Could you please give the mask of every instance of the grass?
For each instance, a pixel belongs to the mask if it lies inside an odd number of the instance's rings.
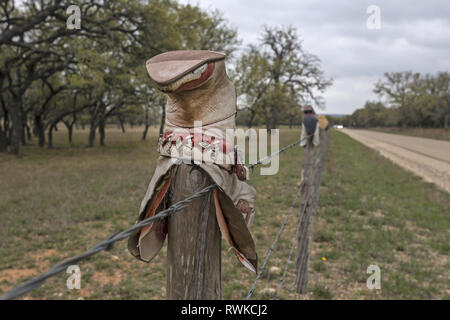
[[[341,133],[332,131],[327,162],[321,188],[319,214],[315,221],[310,267],[308,299],[432,299],[450,298],[449,265],[450,196],[407,172]],[[80,253],[117,230],[128,228],[136,221],[138,208],[154,169],[156,157],[156,131],[151,131],[149,141],[140,141],[141,129],[128,129],[126,135],[115,129],[108,129],[106,147],[85,148],[88,131],[75,131],[73,147],[67,147],[65,133],[61,130],[56,133],[54,150],[41,149],[34,145],[25,147],[21,156],[0,155],[0,266],[0,293],[46,270],[59,260]],[[140,263],[127,252],[126,241],[121,241],[110,251],[99,254],[79,263],[81,271],[81,290],[68,290],[66,286],[68,274],[62,273],[50,279],[41,287],[26,295],[24,299],[165,299],[165,247],[151,264]],[[281,155],[278,175],[261,177],[257,168],[249,181],[257,190],[256,218],[251,230],[256,243],[261,265],[300,183],[301,148],[294,148]],[[223,242],[222,267],[223,296],[227,299],[241,299],[245,297],[255,276],[243,269]],[[283,269],[288,255],[299,209],[298,204],[266,268],[277,266]],[[267,299],[268,288],[278,289],[280,276],[266,274],[259,282],[253,298]],[[377,264],[381,269],[381,290],[369,291],[366,286],[367,266]],[[280,135],[281,147],[299,138],[298,130],[283,129]],[[291,299],[295,296],[289,292],[294,277],[290,271],[282,299]]]
[[[381,132],[397,134],[419,137],[434,139],[441,140],[450,141],[450,130],[445,130],[441,128],[412,128],[390,127],[386,128],[384,127],[377,127],[375,128],[371,128],[370,130],[380,131]]]

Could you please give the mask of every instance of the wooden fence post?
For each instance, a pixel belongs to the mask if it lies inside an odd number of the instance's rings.
[[[313,146],[312,139],[309,138],[303,152],[303,176],[304,186],[301,193],[300,216],[301,221],[298,239],[297,259],[295,264],[297,273],[296,282],[296,292],[303,295],[306,291],[307,275],[307,263],[304,262],[308,260],[308,257],[304,257],[309,253],[304,249],[308,248],[309,242],[309,236],[308,231],[309,223],[310,197],[312,190],[312,182],[313,160],[314,149]]]
[[[168,222],[167,280],[167,288],[166,293],[168,299],[177,300],[222,299],[221,282],[221,235],[215,213],[213,194],[212,192],[207,195],[191,202],[189,206],[176,214],[169,217]],[[171,204],[179,201],[206,187],[212,183],[208,175],[199,167],[182,163],[178,166],[177,171],[171,186]]]
[[[329,133],[328,129],[324,130],[320,129],[320,144],[316,156],[315,168],[314,173],[313,191],[312,200],[312,205],[311,216],[314,217],[317,215],[319,195],[321,180],[322,176],[325,165],[327,149],[328,147]]]
[[[296,284],[296,292],[299,294],[306,294],[307,290],[308,276],[308,268],[310,253],[310,236],[311,232],[310,228],[311,220],[317,213],[320,185],[322,175],[325,165],[326,153],[328,145],[329,131],[320,129],[320,143],[317,151],[314,172],[312,175],[313,150],[312,143],[308,143],[304,151],[303,162],[305,187],[302,196],[301,211],[305,210],[303,216],[299,216],[302,220],[300,228],[300,234],[298,240],[298,246],[296,266],[297,273]]]

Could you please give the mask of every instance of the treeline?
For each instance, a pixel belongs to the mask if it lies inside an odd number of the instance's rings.
[[[145,68],[145,60],[164,51],[191,48],[216,50],[232,53],[239,43],[236,30],[230,27],[218,12],[202,10],[196,6],[182,5],[170,0],[141,1],[137,0],[117,1],[84,0],[76,2],[81,15],[81,29],[71,29],[66,26],[72,13],[66,11],[74,2],[62,0],[25,1],[18,7],[18,1],[8,0],[0,3],[0,150],[18,154],[20,147],[36,136],[40,146],[52,147],[53,132],[59,122],[65,124],[71,132],[75,123],[90,126],[88,146],[94,145],[96,133],[100,134],[100,145],[105,143],[105,123],[113,119],[120,123],[142,119],[148,129],[152,119],[160,119],[165,99],[153,89],[149,83]]]
[[[201,49],[225,52],[229,56],[228,63],[230,75],[238,90],[238,104],[242,110],[238,117],[247,125],[265,124],[269,128],[274,128],[283,122],[301,122],[301,105],[307,102],[321,103],[321,98],[312,93],[322,92],[332,82],[324,78],[319,58],[305,51],[295,29],[265,27],[259,44],[250,46],[238,57],[233,55],[240,43],[236,29],[230,26],[218,11],[205,11],[196,6],[180,4],[173,0],[134,0],[122,1],[80,0],[75,3],[80,12],[80,29],[68,28],[68,20],[73,23],[72,1],[60,0],[22,1],[6,0],[0,3],[0,151],[18,154],[21,148],[35,138],[39,146],[53,148],[53,132],[61,125],[67,126],[69,143],[72,139],[73,128],[81,126],[89,129],[88,146],[93,146],[98,135],[101,146],[105,144],[106,123],[116,123],[125,130],[125,124],[144,124],[142,139],[146,138],[149,125],[158,124],[163,130],[165,97],[152,88],[145,67],[145,61],[155,55],[166,51],[185,49]]]
[[[358,109],[351,115],[341,119],[335,119],[333,120],[346,126],[363,127],[409,127],[442,128],[448,130],[450,111],[450,76],[449,72],[440,72],[434,75],[408,72],[400,72],[396,73],[385,73],[384,77],[375,85],[374,92],[386,101],[385,102],[367,101],[363,109]]]

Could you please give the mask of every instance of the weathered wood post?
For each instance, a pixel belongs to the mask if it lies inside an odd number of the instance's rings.
[[[314,175],[313,189],[312,202],[311,216],[314,217],[317,215],[319,195],[321,180],[323,172],[325,165],[327,149],[328,148],[329,132],[328,128],[326,129],[320,129],[320,144],[316,156]]]
[[[195,200],[186,208],[169,218],[168,223],[167,279],[167,299],[186,300],[222,299],[221,282],[221,236],[216,217],[212,191],[208,195]],[[206,187],[212,183],[206,173],[198,167],[182,163],[178,166],[177,171],[171,186],[171,203],[175,203]]]
[[[317,214],[320,184],[322,175],[325,164],[325,157],[328,145],[328,122],[324,116],[319,116],[320,128],[320,143],[316,155],[315,167],[313,175],[313,143],[310,139],[305,147],[303,159],[303,172],[305,184],[302,195],[301,208],[300,206],[301,213],[300,217],[301,221],[296,264],[297,271],[296,286],[296,293],[301,294],[306,294],[307,290],[308,276],[308,268],[310,253],[310,242],[311,228],[310,230],[311,219]]]
[[[158,54],[146,62],[147,70],[152,82],[157,89],[168,96],[163,112],[165,116],[158,145],[159,156],[156,167],[145,196],[141,204],[138,221],[157,215],[162,210],[189,197],[214,183],[219,188],[195,199],[167,219],[157,220],[140,229],[136,229],[129,237],[128,248],[131,254],[142,261],[149,262],[160,252],[166,238],[168,238],[166,295],[168,299],[221,299],[221,236],[222,234],[241,264],[253,272],[257,272],[257,255],[255,245],[247,224],[254,212],[255,189],[246,183],[248,170],[240,163],[239,153],[234,146],[234,137],[228,138],[228,129],[235,129],[236,107],[236,91],[226,72],[225,54],[206,50],[178,50]]]
[[[301,193],[300,216],[301,221],[298,240],[297,258],[295,263],[297,272],[296,283],[296,292],[303,295],[306,291],[307,277],[307,262],[309,258],[309,254],[307,249],[309,245],[309,234],[308,230],[309,226],[310,206],[310,197],[312,190],[312,181],[313,161],[314,149],[312,139],[309,138],[303,152],[303,176],[304,186]]]

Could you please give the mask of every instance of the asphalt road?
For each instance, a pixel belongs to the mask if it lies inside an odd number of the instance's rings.
[[[446,141],[384,133],[367,130],[345,129],[341,129],[341,131],[363,144],[380,152],[381,154],[395,163],[421,177],[426,181],[434,183],[439,187],[450,193],[450,142]]]

